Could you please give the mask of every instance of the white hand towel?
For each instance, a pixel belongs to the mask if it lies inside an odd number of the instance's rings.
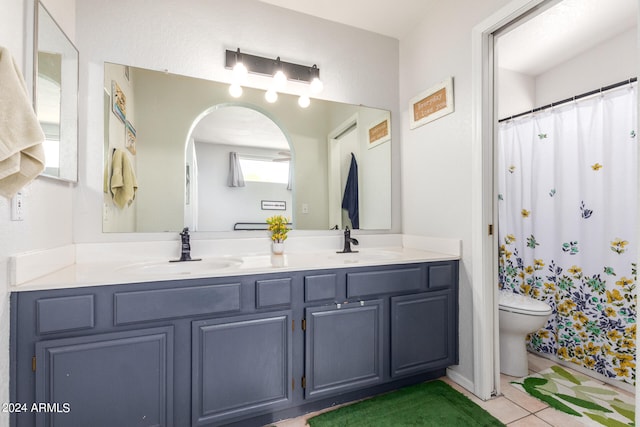
[[[29,98],[24,79],[7,49],[0,46],[0,195],[9,198],[13,197],[18,191],[30,182],[44,170],[45,162],[44,150],[42,144],[45,138]]]

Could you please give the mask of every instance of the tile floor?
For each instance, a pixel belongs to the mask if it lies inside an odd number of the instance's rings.
[[[464,394],[509,427],[546,427],[550,426],[559,427],[576,427],[585,425],[579,418],[565,414],[550,407],[545,403],[517,389],[509,383],[517,378],[501,374],[501,391],[502,395],[488,401],[482,401],[463,388],[446,377],[441,379],[454,388]],[[305,427],[307,419],[326,411],[336,409],[334,407],[295,418],[281,421],[275,424],[278,427]],[[554,362],[545,358],[529,353],[529,366],[530,372],[539,372],[552,366]],[[632,395],[624,390],[617,389],[622,393]]]

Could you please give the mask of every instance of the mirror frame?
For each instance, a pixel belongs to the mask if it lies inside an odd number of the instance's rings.
[[[71,119],[75,121],[73,134],[69,138],[64,141],[70,154],[65,161],[66,165],[64,171],[60,168],[58,176],[42,172],[40,176],[68,182],[78,183],[78,151],[79,129],[79,52],[76,46],[69,38],[43,3],[38,0],[34,0],[33,5],[33,38],[32,73],[33,77],[32,82],[33,106],[35,112],[38,113],[38,56],[39,50],[38,42],[40,30],[40,6],[46,13],[60,33],[68,43],[70,48],[75,52],[76,60],[74,78],[63,83],[72,82],[75,86],[72,90],[74,94],[73,101],[69,101],[68,105],[72,102],[75,107],[75,113]],[[61,116],[64,116],[63,110],[65,104],[61,97]]]

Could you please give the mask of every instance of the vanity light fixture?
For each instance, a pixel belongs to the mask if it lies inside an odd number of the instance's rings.
[[[315,95],[319,94],[323,89],[323,84],[319,77],[319,70],[316,65],[315,63],[311,68],[310,71],[310,75],[311,79],[310,88],[311,93]]]
[[[282,64],[279,57],[277,57],[276,62],[276,71],[273,77],[273,83],[276,90],[281,90],[285,87],[287,82],[287,78],[282,68]]]
[[[240,48],[234,54],[234,65],[232,69],[233,73],[232,83],[229,88],[229,92],[232,97],[237,98],[241,96],[243,92],[242,85],[245,81],[247,77],[248,72],[246,67],[242,61],[242,55],[240,52]]]
[[[322,91],[323,86],[318,75],[320,71],[316,64],[312,66],[306,66],[283,61],[278,57],[274,59],[241,53],[239,47],[236,51],[226,50],[225,57],[225,68],[233,70],[234,74],[231,87],[229,89],[231,95],[235,97],[241,96],[242,92],[242,84],[244,79],[248,73],[259,74],[272,77],[273,79],[269,89],[265,95],[265,99],[271,103],[276,102],[278,96],[277,91],[281,90],[286,85],[287,81],[299,82],[309,84],[309,94],[316,95]],[[298,103],[302,108],[306,108],[310,103],[309,96],[305,94],[299,98]]]
[[[240,53],[240,49],[238,49],[237,52],[234,52],[234,60],[235,58],[233,69],[233,75],[234,73],[233,79],[235,83],[239,85],[243,83],[246,79],[248,74],[248,70],[242,61],[242,54]]]

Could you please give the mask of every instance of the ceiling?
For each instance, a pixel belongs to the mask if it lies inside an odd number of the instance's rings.
[[[351,0],[260,0],[260,1],[295,11],[380,34],[399,39],[418,24],[431,8],[437,5],[438,0],[395,0],[391,1]]]
[[[283,132],[273,121],[263,114],[253,109],[239,106],[227,106],[213,111],[202,119],[193,130],[192,136],[195,141],[228,145],[245,146],[287,151],[289,150],[289,144]]]
[[[500,67],[532,76],[536,76],[581,53],[586,51],[607,40],[636,26],[638,0],[564,0],[497,38],[498,63]]]
[[[535,76],[579,54],[616,35],[636,26],[637,16],[637,0],[562,0],[552,7],[498,37],[499,67]],[[346,0],[258,0],[277,6],[395,38],[401,39],[425,17],[430,9],[437,12],[437,5],[449,0],[396,0],[392,1]],[[260,146],[286,150],[288,144],[281,131],[271,120],[254,110],[243,108],[225,108],[217,111],[202,120],[194,131],[194,139],[198,141],[251,146]]]
[[[589,49],[599,43],[635,26],[637,18],[637,0],[563,0],[537,17],[526,22],[502,37],[500,41],[500,66],[506,68],[534,76]],[[448,1],[463,2],[459,0],[396,0],[392,1],[348,0],[259,0],[266,3],[395,38],[401,39],[427,16],[428,12],[437,13],[438,5]],[[464,13],[464,7],[460,7],[460,13]]]

